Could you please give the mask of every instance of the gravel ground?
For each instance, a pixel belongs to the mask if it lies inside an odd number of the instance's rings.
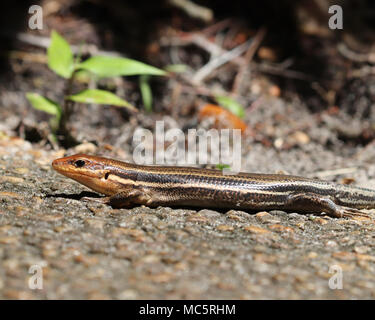
[[[223,211],[138,207],[130,210],[116,209],[97,203],[80,201],[79,197],[87,195],[88,189],[52,171],[50,164],[53,159],[62,155],[63,151],[53,152],[39,149],[24,140],[3,136],[0,140],[0,299],[241,299],[375,299],[375,230],[373,220],[364,218],[338,219],[322,216],[275,211],[252,214],[240,211]],[[375,167],[370,163],[372,147],[349,159],[315,146],[309,147],[311,152],[302,153],[295,150],[277,153],[256,143],[246,157],[245,168],[250,171],[267,171],[268,167],[275,171],[280,167],[291,173],[307,174],[323,168],[348,167],[361,163],[351,175],[356,177],[356,184],[370,186],[375,174]],[[40,266],[43,273],[43,289],[29,289],[30,266]],[[343,289],[330,289],[329,282],[336,267],[341,269]],[[304,161],[303,171],[299,164]],[[313,159],[324,159],[325,163]]]

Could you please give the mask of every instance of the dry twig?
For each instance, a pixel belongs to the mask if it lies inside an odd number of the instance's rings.
[[[339,175],[346,174],[350,174],[354,173],[358,171],[358,168],[356,167],[349,167],[345,168],[341,168],[337,169],[320,171],[315,173],[309,176],[311,177],[326,178],[324,177]]]
[[[107,56],[125,56],[119,52],[113,51],[106,51],[100,50],[94,45],[90,44],[86,44],[81,46],[75,45],[70,45],[71,48],[74,54],[79,54],[77,53],[94,55],[95,54]],[[48,48],[51,41],[49,37],[38,36],[26,33],[19,33],[16,35],[16,39],[24,43],[43,48]]]
[[[200,84],[212,71],[224,64],[230,61],[239,56],[244,52],[246,51],[249,46],[250,43],[251,45],[252,40],[249,40],[244,43],[240,45],[229,51],[227,51],[223,54],[217,57],[210,60],[209,62],[196,72],[197,73],[193,76],[192,83],[196,85]]]
[[[263,40],[266,33],[266,28],[262,27],[263,28],[259,29],[257,33],[247,51],[245,55],[243,63],[239,68],[239,70],[235,78],[233,85],[232,93],[237,94],[240,92],[240,87],[243,80],[243,78],[250,62],[253,58],[262,41]]]
[[[375,63],[375,52],[363,53],[358,53],[353,51],[347,47],[344,43],[340,43],[337,47],[340,54],[344,56],[346,58],[353,61],[363,63],[371,63],[371,64]]]
[[[210,9],[197,4],[189,0],[169,0],[169,3],[181,9],[188,15],[193,18],[197,18],[205,22],[209,22],[213,20],[213,11]]]
[[[181,36],[172,37],[168,38],[164,38],[161,43],[162,46],[187,46],[193,44],[206,51],[213,56],[223,55],[229,52],[206,38],[201,34],[184,34]],[[286,61],[279,64],[259,63],[251,62],[251,68],[260,72],[266,73],[283,77],[288,78],[306,81],[310,81],[314,80],[312,76],[303,73],[295,70],[287,69],[290,65],[290,60],[286,60]],[[245,64],[245,58],[240,56],[236,56],[227,62],[233,63],[240,67]]]

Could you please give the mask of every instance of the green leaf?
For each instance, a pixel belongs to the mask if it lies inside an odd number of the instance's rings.
[[[51,36],[51,42],[49,47],[47,51],[48,59],[48,65],[50,69],[51,69],[60,76],[64,78],[70,78],[74,70],[74,63],[73,54],[69,45],[65,39],[55,31],[53,29]]]
[[[95,89],[88,89],[74,95],[68,96],[67,99],[77,102],[86,103],[91,103],[104,104],[125,107],[130,109],[133,111],[137,111],[136,108],[126,101],[120,98],[114,94],[108,91]]]
[[[139,80],[140,85],[140,89],[143,102],[145,108],[147,112],[152,112],[152,93],[149,82],[149,76],[147,75],[144,75],[140,76],[140,82]]]
[[[215,96],[216,101],[223,107],[225,108],[240,118],[243,118],[245,115],[245,111],[242,105],[237,102],[231,98],[226,96]]]
[[[55,103],[55,102],[35,93],[27,93],[26,96],[33,108],[50,114],[55,115],[58,120],[61,118],[62,110],[62,109],[59,104]]]
[[[188,67],[187,65],[183,64],[172,64],[165,66],[164,69],[169,72],[176,73],[182,73],[186,71]]]
[[[161,76],[166,75],[166,72],[160,69],[154,67],[135,60],[124,58],[119,57],[99,56],[94,56],[79,64],[77,68],[88,70],[98,76],[101,77],[125,76],[146,74],[151,75],[157,75]]]
[[[224,164],[218,164],[217,163],[216,168],[220,170],[226,169],[230,169],[230,165]]]

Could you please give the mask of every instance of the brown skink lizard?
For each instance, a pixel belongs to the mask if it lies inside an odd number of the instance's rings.
[[[71,156],[54,160],[52,165],[55,170],[63,175],[75,180],[95,191],[108,196],[99,200],[115,207],[130,207],[135,205],[158,206],[189,206],[225,208],[256,210],[281,210],[308,213],[319,213],[324,212],[330,216],[337,217],[360,215],[368,216],[358,209],[365,209],[375,208],[375,190],[333,183],[331,182],[288,175],[241,173],[234,175],[225,175],[219,170],[184,167],[154,166],[137,165],[101,157],[78,154]]]

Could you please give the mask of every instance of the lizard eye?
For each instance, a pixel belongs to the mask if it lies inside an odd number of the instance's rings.
[[[84,166],[85,165],[85,161],[83,160],[78,160],[74,162],[75,167],[80,168]]]

